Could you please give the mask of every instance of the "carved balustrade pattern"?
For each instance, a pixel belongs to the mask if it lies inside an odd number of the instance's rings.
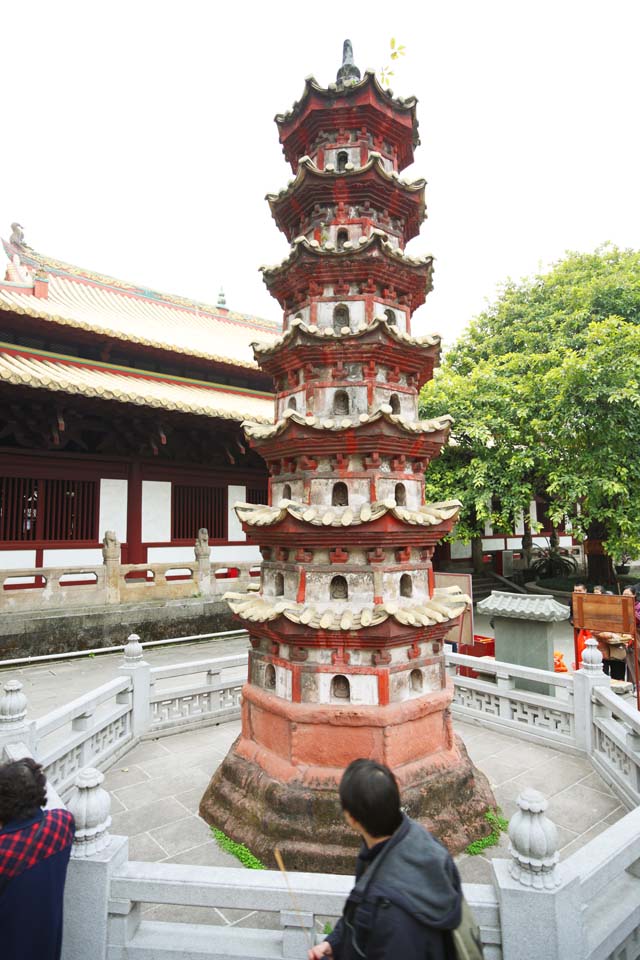
[[[633,704],[621,699],[607,687],[596,687],[592,693],[592,716],[593,734],[591,759],[596,769],[607,782],[611,783],[616,791],[629,806],[636,806],[640,804],[640,715]]]
[[[173,732],[176,726],[185,729],[205,723],[216,723],[239,718],[242,686],[246,679],[247,654],[216,658],[151,669],[150,730],[153,735],[165,730]],[[188,682],[164,689],[167,681],[175,681],[188,678]]]
[[[480,722],[503,732],[511,732],[528,739],[571,750],[575,749],[575,723],[573,699],[573,678],[565,674],[556,674],[536,669],[483,659],[480,666],[477,658],[451,653],[445,653],[446,668],[454,684],[453,714],[463,719]],[[518,680],[542,683],[553,690],[553,694],[544,694],[515,688]],[[482,671],[478,677],[462,676],[459,671],[460,666]]]

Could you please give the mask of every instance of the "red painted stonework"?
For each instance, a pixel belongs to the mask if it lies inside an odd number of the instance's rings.
[[[259,593],[229,596],[250,633],[249,678],[243,690],[242,732],[206,790],[200,814],[273,865],[273,845],[277,842],[290,868],[350,871],[354,843],[342,823],[336,789],[344,767],[356,757],[372,757],[391,766],[399,780],[406,808],[457,851],[487,830],[484,814],[493,801],[489,787],[453,734],[450,711],[453,689],[445,674],[441,643],[458,616],[434,590],[431,557],[437,543],[454,528],[456,506],[444,513],[424,503],[423,473],[448,439],[448,420],[418,424],[417,391],[431,377],[439,355],[439,339],[417,341],[407,337],[411,315],[431,288],[431,262],[415,262],[397,253],[415,232],[424,212],[423,186],[413,189],[388,176],[411,161],[416,138],[415,101],[395,102],[368,73],[361,82],[326,92],[310,81],[291,116],[277,118],[283,150],[299,175],[287,191],[269,200],[277,224],[293,242],[291,255],[278,267],[264,270],[265,283],[284,308],[284,338],[255,355],[263,370],[274,378],[277,428],[246,428],[251,445],[268,462],[271,510],[238,507],[248,543],[259,545],[264,559]]]

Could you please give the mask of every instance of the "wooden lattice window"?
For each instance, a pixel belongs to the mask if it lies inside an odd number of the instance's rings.
[[[206,528],[209,532],[209,538],[213,540],[226,540],[227,522],[227,487],[190,486],[174,484],[172,488],[172,540],[189,540],[194,538],[200,528]]]
[[[98,538],[98,481],[91,480],[9,478],[0,478],[0,541],[29,542],[41,541],[52,542],[88,541],[95,542]]]
[[[246,502],[252,504],[262,504],[266,505],[268,502],[268,488],[266,483],[250,487],[246,486]]]

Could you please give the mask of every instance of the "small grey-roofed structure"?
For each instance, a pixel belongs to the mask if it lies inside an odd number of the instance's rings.
[[[554,667],[552,623],[569,618],[569,608],[558,602],[550,595],[529,595],[513,594],[502,591],[493,591],[491,595],[477,605],[478,612],[494,617],[495,647],[495,660],[552,671]],[[518,679],[515,683],[516,688],[548,695],[554,693],[548,684]]]
[[[479,613],[495,616],[519,619],[555,622],[569,618],[569,608],[565,605],[558,602],[550,595],[527,595],[517,594],[501,591],[492,591],[491,595],[476,605]]]

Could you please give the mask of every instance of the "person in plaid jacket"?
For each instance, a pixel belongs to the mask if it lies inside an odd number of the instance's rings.
[[[61,953],[64,887],[75,827],[73,815],[65,809],[43,810],[46,800],[46,780],[41,766],[32,757],[0,765],[0,954],[3,960],[60,960]]]

